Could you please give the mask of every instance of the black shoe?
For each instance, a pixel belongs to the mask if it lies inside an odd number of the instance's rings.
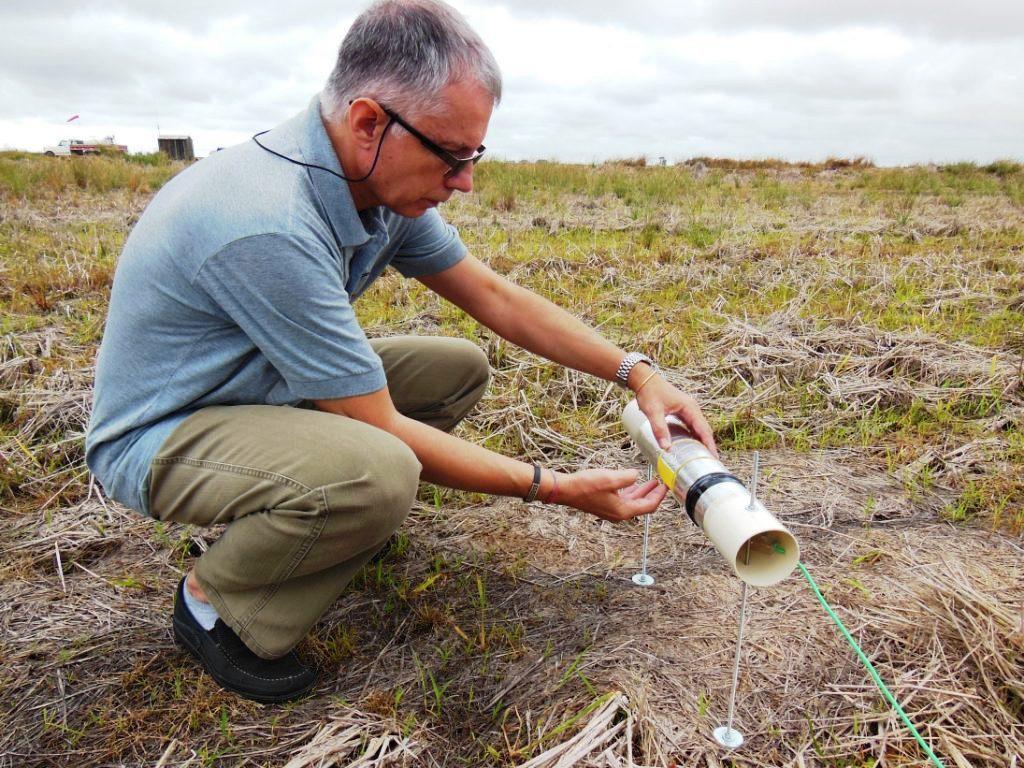
[[[243,697],[265,703],[285,702],[300,697],[311,689],[317,679],[314,671],[300,662],[293,650],[279,659],[267,660],[255,655],[222,620],[218,619],[212,630],[204,630],[195,619],[185,603],[183,595],[185,579],[181,579],[175,599],[173,623],[176,641],[198,659],[204,668],[222,687]]]

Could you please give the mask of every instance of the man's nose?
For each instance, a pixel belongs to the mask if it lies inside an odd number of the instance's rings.
[[[468,163],[458,172],[447,176],[445,182],[446,187],[466,193],[472,192],[473,186],[473,175],[474,163]]]

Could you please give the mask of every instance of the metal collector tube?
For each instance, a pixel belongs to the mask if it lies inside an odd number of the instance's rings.
[[[634,399],[625,407],[622,418],[627,431],[672,493],[742,580],[753,586],[770,586],[784,579],[794,570],[799,559],[799,548],[795,539],[759,501],[753,499],[744,485],[672,416],[667,418],[673,447],[667,450],[659,446],[647,419]]]

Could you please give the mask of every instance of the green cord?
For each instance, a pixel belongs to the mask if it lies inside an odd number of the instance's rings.
[[[881,678],[870,661],[824,597],[820,590],[803,563],[798,562],[797,566],[807,581],[819,601],[867,669],[878,688],[884,695],[909,729],[933,764],[939,768],[944,768],[943,764],[924,740],[908,717],[903,709]]]

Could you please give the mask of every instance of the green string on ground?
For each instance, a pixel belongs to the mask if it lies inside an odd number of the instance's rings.
[[[870,674],[876,685],[883,694],[906,725],[932,763],[939,768],[944,768],[943,764],[924,740],[899,703],[883,681],[868,658],[824,597],[811,575],[802,563],[798,561],[797,566],[810,586],[818,600],[855,652]],[[779,545],[775,546],[780,549]]]

